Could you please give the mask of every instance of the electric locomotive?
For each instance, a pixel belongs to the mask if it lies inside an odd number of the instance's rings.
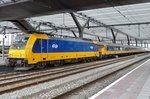
[[[63,38],[65,37],[59,38],[53,37],[46,34],[39,34],[33,33],[35,34],[30,34],[18,35],[15,39],[9,50],[8,59],[8,61],[10,66],[15,66],[16,68],[16,70],[26,70],[30,69],[34,67],[41,68],[45,67],[48,64],[61,64],[65,61],[76,61],[84,59],[93,58],[98,58],[100,55],[99,51],[100,47],[97,43],[97,42],[89,40],[85,40],[76,38]]]

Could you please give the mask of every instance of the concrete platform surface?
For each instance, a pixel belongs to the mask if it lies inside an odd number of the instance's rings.
[[[150,99],[150,59],[148,60],[139,66],[116,81],[99,92],[90,98],[91,99]]]
[[[5,60],[3,60],[0,56],[0,66],[5,64]]]
[[[4,57],[7,57],[8,55],[9,54],[4,54]],[[0,57],[2,57],[2,54],[0,54]]]
[[[14,71],[14,67],[7,66],[5,62],[2,58],[1,56],[0,58],[0,73],[9,72],[13,72]]]

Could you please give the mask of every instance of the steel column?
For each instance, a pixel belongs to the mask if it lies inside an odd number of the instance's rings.
[[[97,37],[99,42],[101,42],[100,38],[99,37],[98,35]]]
[[[2,48],[2,58],[4,61],[4,50],[5,44],[4,46],[5,39],[5,35],[3,35]]]
[[[143,47],[143,41],[141,41],[141,47]]]
[[[4,54],[5,43],[5,39],[6,29],[4,27],[3,31],[3,35],[2,48],[2,58],[4,61],[4,56],[5,52]]]
[[[2,58],[4,61],[4,34],[2,37]],[[4,32],[4,27],[0,32],[2,35]]]
[[[128,35],[127,34],[128,45],[130,45],[130,40]]]
[[[74,14],[75,13],[70,13],[78,29],[79,33],[79,37],[82,38],[83,38],[83,33],[82,28],[79,22]]]
[[[138,37],[140,37],[140,25],[138,25]]]
[[[121,40],[121,44],[123,45],[124,43],[125,42]]]
[[[138,42],[136,38],[135,40],[136,46],[138,46]]]
[[[116,43],[116,37],[112,28],[111,27],[111,31],[113,38],[113,43]]]
[[[144,42],[144,46],[146,49],[146,42]]]

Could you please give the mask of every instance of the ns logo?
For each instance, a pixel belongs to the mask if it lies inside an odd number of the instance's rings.
[[[52,44],[52,48],[53,48],[57,49],[58,47],[58,45],[56,44]]]

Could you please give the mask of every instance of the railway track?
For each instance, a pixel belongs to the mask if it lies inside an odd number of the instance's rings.
[[[15,72],[17,71],[13,72],[3,73],[0,73],[0,79],[5,78],[10,78],[11,80],[11,77],[16,76],[24,75],[24,77],[27,73],[27,75],[30,74],[35,74],[33,73],[37,74],[36,73],[38,74],[39,72],[42,73],[49,71],[49,72],[62,69],[68,68],[72,67],[70,68],[74,67],[78,67],[79,65],[82,66],[87,66],[92,64],[93,65],[100,64],[99,63],[101,64],[115,60],[116,59],[108,59],[110,60],[105,60],[97,61],[96,64],[94,63],[96,62],[82,63],[81,63],[71,66],[68,67],[68,64],[67,66],[63,66],[58,68],[48,68],[40,70],[36,70],[21,72],[22,71],[17,72],[19,71]],[[131,55],[133,56],[129,56],[118,58],[121,59],[122,58],[135,57],[135,55]],[[143,54],[138,54],[138,56],[142,56],[146,54],[145,53]]]
[[[102,64],[102,65],[108,62],[112,62],[117,60],[115,59],[108,59],[110,60],[105,60],[93,62],[87,63],[78,64],[70,66],[65,66],[57,68],[52,68],[40,70],[36,70],[21,72],[16,72],[4,73],[0,73],[0,81],[14,79],[14,78],[18,78],[26,76],[37,75],[42,73],[53,72],[59,71],[62,70],[70,69],[75,68],[73,69],[79,68],[83,68],[88,66],[92,66],[100,64]],[[127,59],[130,58],[128,59],[135,57],[133,56],[126,56],[128,57],[123,57],[119,58],[119,60],[124,59],[122,60]]]
[[[4,77],[4,75],[0,77],[0,94],[1,94],[15,90],[20,89],[25,87],[30,86],[35,84],[44,82],[56,79],[70,75],[76,74],[82,72],[93,69],[101,67],[112,64],[113,63],[121,62],[122,61],[133,58],[135,56],[129,56],[131,57],[127,56],[129,57],[124,57],[119,59],[119,57],[117,60],[113,59],[108,61],[108,60],[104,62],[105,61],[101,62],[97,62],[94,64],[86,63],[86,66],[85,64],[80,66],[71,66],[59,69],[50,70],[44,71],[39,72],[39,71],[32,73],[31,72],[29,73],[24,74],[20,73],[19,74],[15,73],[12,75],[8,74],[8,75]]]

